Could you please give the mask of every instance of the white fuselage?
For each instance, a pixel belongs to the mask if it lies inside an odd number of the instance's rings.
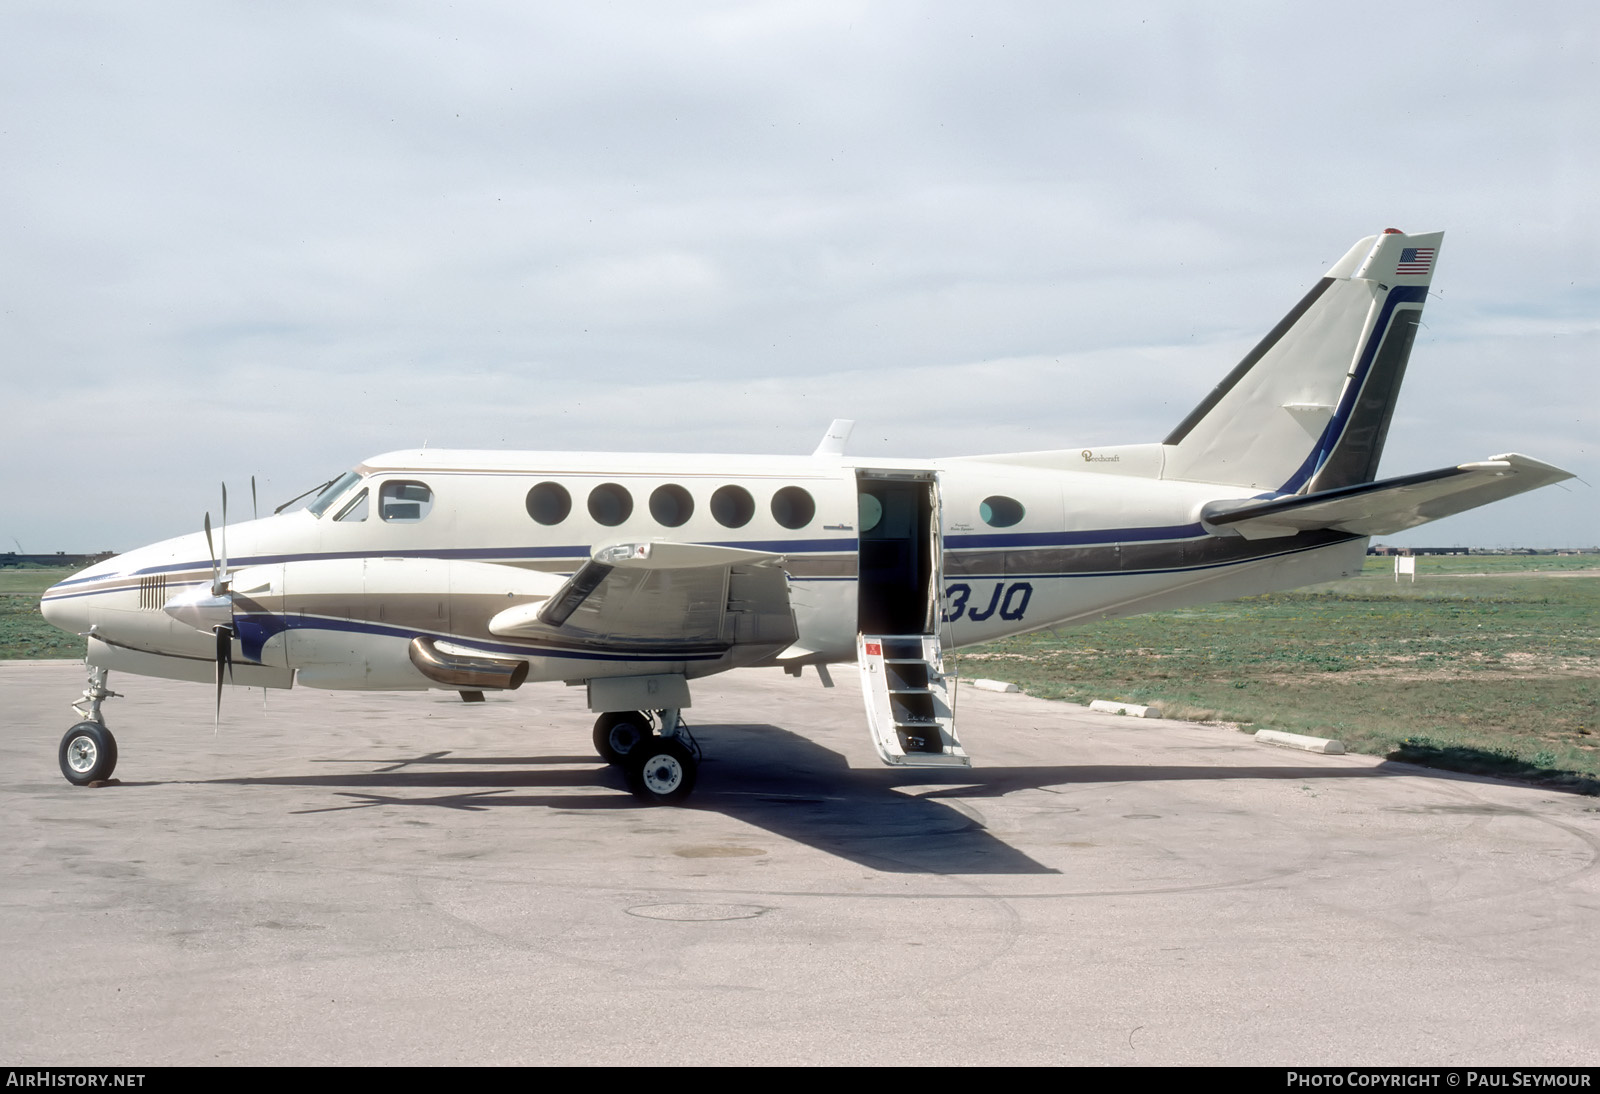
[[[600,546],[658,540],[739,547],[782,556],[798,640],[754,663],[785,666],[854,661],[868,588],[860,580],[864,477],[900,476],[932,484],[937,617],[945,646],[963,646],[1025,631],[1303,585],[1356,572],[1366,539],[1330,531],[1255,541],[1206,529],[1199,514],[1205,502],[1250,495],[1238,487],[1160,479],[1159,444],[1095,451],[924,461],[888,461],[824,455],[807,457],[444,451],[398,452],[375,458],[318,515],[305,509],[227,527],[227,563],[238,621],[232,680],[242,684],[390,689],[437,687],[407,658],[407,645],[419,635],[484,654],[528,660],[528,680],[576,680],[666,672],[693,678],[751,662],[707,652],[689,656],[564,650],[488,632],[486,620],[509,607],[546,600]],[[91,634],[90,663],[143,674],[210,681],[216,638],[204,625],[166,611],[176,596],[208,590],[215,568],[204,535],[196,533],[133,550],[75,575],[46,593],[44,612],[56,625]],[[568,511],[537,511],[534,488],[569,499]],[[390,497],[427,496],[424,506],[387,508]]]

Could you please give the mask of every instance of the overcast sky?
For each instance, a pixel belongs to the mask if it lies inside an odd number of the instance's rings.
[[[264,510],[371,454],[411,446],[809,453],[833,417],[859,419],[851,452],[912,457],[1159,440],[1356,239],[1387,227],[1448,232],[1381,472],[1394,475],[1520,450],[1600,483],[1600,262],[1600,9],[1588,2],[1540,4],[1537,19],[1511,3],[1186,4],[634,3],[8,3],[0,8],[0,452],[0,543],[32,551],[122,549],[197,529],[226,478],[237,518],[257,476]],[[1393,543],[1600,545],[1600,494],[1572,482],[1398,536]]]

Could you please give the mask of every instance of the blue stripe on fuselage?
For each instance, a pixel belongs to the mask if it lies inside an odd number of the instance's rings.
[[[556,657],[572,659],[623,662],[657,662],[718,660],[726,652],[685,653],[674,651],[647,653],[612,653],[530,645],[519,645],[444,632],[420,631],[414,628],[401,628],[368,621],[319,616],[281,615],[270,613],[241,613],[235,619],[259,629],[259,644],[252,638],[257,657],[266,641],[277,634],[298,629],[333,631],[396,638],[408,641],[418,637],[427,637],[468,646],[474,649],[523,657]]]

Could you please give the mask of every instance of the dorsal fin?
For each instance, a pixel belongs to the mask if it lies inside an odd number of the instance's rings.
[[[855,423],[853,420],[834,419],[812,455],[819,457],[824,456],[842,456],[845,450],[845,446]]]

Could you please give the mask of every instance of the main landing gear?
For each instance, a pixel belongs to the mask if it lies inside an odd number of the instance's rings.
[[[69,729],[62,739],[58,751],[60,768],[65,778],[74,785],[84,786],[110,779],[117,763],[118,753],[116,740],[105,724],[100,708],[105,699],[120,696],[106,687],[108,671],[101,667],[92,667],[89,672],[88,684],[79,700],[71,705],[85,719]]]
[[[695,785],[700,754],[698,746],[682,721],[677,708],[651,712],[609,712],[600,715],[595,724],[594,743],[598,754],[609,763],[621,767],[631,792],[641,801],[650,804],[682,804],[690,795]]]
[[[599,756],[609,764],[622,766],[630,752],[654,733],[653,720],[650,714],[640,711],[603,713],[596,719],[593,735],[594,746]]]

